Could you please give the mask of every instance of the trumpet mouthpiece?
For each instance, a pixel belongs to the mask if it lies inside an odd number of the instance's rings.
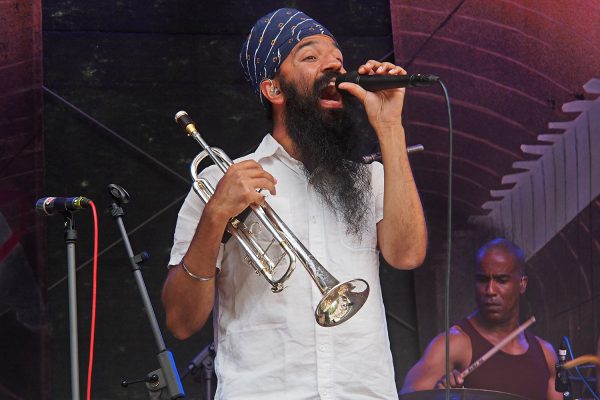
[[[186,117],[189,118],[190,118],[187,112],[182,110],[176,113],[174,118],[176,123],[181,123],[181,119]]]
[[[182,127],[185,129],[188,134],[188,135],[192,135],[196,130],[195,124],[193,120],[191,118],[186,111],[180,111],[176,113],[174,118],[176,123],[177,123]]]

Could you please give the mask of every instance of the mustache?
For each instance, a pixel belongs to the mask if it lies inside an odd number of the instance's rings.
[[[322,76],[315,80],[313,85],[312,92],[308,96],[314,101],[318,101],[321,93],[324,89],[328,87],[330,81],[344,74],[337,71],[325,71]],[[345,90],[337,90],[336,88],[337,93],[341,96],[342,100],[346,106],[346,108],[350,108],[352,112],[356,112],[360,110],[361,106],[359,100],[355,97]]]
[[[335,78],[336,78],[341,75],[343,75],[339,72],[333,71],[325,71],[322,76],[316,80],[315,81],[313,85],[313,93],[317,95],[324,89],[328,86],[330,81]],[[341,91],[338,93],[345,93],[345,91]]]

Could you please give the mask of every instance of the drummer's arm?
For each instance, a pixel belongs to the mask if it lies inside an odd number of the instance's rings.
[[[437,383],[445,374],[445,334],[441,333],[433,339],[426,349],[420,360],[411,368],[406,377],[400,393],[407,393],[417,391],[434,389]],[[453,326],[450,330],[450,368],[461,370],[466,368],[471,356],[471,348],[469,338],[460,330]]]
[[[540,343],[544,353],[545,358],[549,368],[550,376],[548,382],[547,393],[546,400],[563,400],[563,394],[555,390],[555,377],[556,373],[555,366],[558,360],[557,359],[556,353],[552,345],[544,340],[536,337]]]

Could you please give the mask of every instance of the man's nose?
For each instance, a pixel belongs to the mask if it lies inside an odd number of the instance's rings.
[[[343,66],[342,62],[336,57],[336,56],[332,55],[326,59],[324,66],[324,70],[327,71],[333,71],[341,73],[346,73],[346,71]]]
[[[485,293],[489,295],[495,295],[496,293],[496,287],[495,283],[493,279],[490,279],[487,283],[485,289]]]

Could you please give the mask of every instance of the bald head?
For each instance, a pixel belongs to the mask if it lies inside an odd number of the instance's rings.
[[[484,258],[492,253],[497,254],[501,254],[512,259],[515,267],[519,269],[519,272],[523,275],[525,275],[525,259],[523,250],[509,240],[502,238],[496,238],[483,245],[478,251],[476,259],[477,265],[480,266]]]
[[[513,243],[505,239],[498,238],[487,243],[477,252],[477,263],[475,269],[475,293],[480,317],[490,325],[506,323],[518,319],[519,313],[519,300],[521,295],[525,293],[527,282],[527,277],[524,269],[525,263],[523,251]]]

